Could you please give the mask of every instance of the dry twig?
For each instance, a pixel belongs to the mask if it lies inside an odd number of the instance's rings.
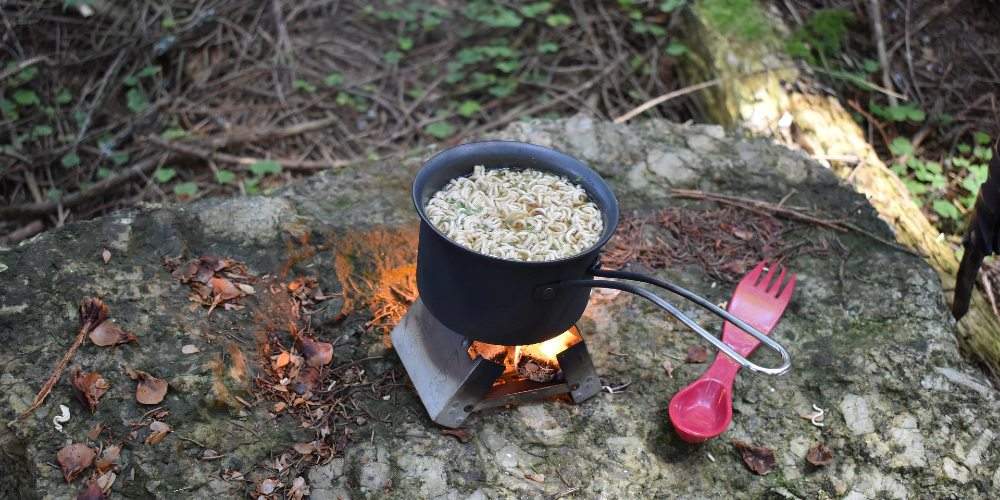
[[[61,377],[62,373],[86,338],[91,331],[107,319],[108,315],[108,307],[98,298],[87,298],[80,304],[79,311],[80,328],[73,343],[53,370],[51,374],[37,394],[30,407],[20,414],[14,422],[22,420],[29,416],[42,405],[49,394]]]

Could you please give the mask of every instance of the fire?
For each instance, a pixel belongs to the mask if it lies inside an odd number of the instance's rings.
[[[523,355],[530,356],[544,362],[551,363],[558,363],[556,356],[578,342],[578,335],[571,329],[553,338],[540,343],[529,345],[516,347],[514,355],[514,365],[517,366]]]
[[[573,327],[560,335],[540,343],[522,346],[504,346],[488,344],[476,341],[470,347],[468,353],[471,359],[481,356],[495,363],[502,363],[505,367],[504,375],[498,383],[503,383],[503,379],[516,378],[532,380],[538,382],[547,382],[555,378],[560,370],[557,356],[566,350],[582,340],[577,329]]]

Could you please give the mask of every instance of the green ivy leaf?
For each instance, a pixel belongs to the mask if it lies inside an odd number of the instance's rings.
[[[46,195],[47,198],[52,201],[57,201],[61,199],[63,193],[61,189],[55,188],[51,188],[47,190]]]
[[[511,73],[515,71],[519,66],[519,62],[516,60],[512,60],[508,61],[500,61],[495,64],[496,69],[504,73]]]
[[[968,191],[973,195],[977,195],[980,188],[982,182],[977,179],[975,175],[971,174],[964,177],[961,183],[961,186]]]
[[[983,145],[984,146],[990,144],[990,136],[986,133],[979,131],[973,133],[974,138],[974,142],[979,145]]]
[[[282,166],[277,161],[271,160],[261,160],[250,165],[249,170],[258,177],[262,177],[269,174],[279,174],[282,170]]]
[[[125,152],[119,152],[111,155],[110,156],[111,161],[117,166],[120,166],[128,162],[129,158],[129,154]]]
[[[432,123],[424,127],[424,132],[438,139],[444,139],[451,136],[455,133],[455,127],[445,121],[441,121]]]
[[[393,50],[386,52],[383,56],[384,61],[391,65],[396,65],[403,58],[403,54],[398,51]]]
[[[163,139],[172,141],[175,140],[182,139],[188,136],[188,132],[181,128],[170,128],[165,130],[160,134]]]
[[[529,18],[533,18],[538,15],[549,11],[552,7],[551,2],[543,1],[522,6],[520,9],[521,14]]]
[[[232,184],[236,178],[236,174],[228,170],[223,169],[215,171],[215,179],[217,183],[225,185],[226,184]]]
[[[134,76],[129,76],[125,78],[124,77],[123,83],[125,86],[132,87],[136,86],[138,83],[138,78]]]
[[[545,21],[548,26],[552,27],[556,27],[567,26],[571,24],[573,20],[569,15],[558,13],[547,16]]]
[[[933,210],[940,216],[951,219],[958,219],[960,216],[959,210],[950,202],[946,200],[939,200],[933,200],[932,206]]]
[[[14,102],[21,106],[39,105],[40,101],[37,95],[34,91],[25,89],[20,89],[14,92],[13,97]]]
[[[109,169],[106,167],[99,167],[97,170],[96,174],[99,180],[100,179],[105,179],[111,176],[113,172]]]
[[[342,74],[338,72],[333,72],[326,76],[324,80],[324,84],[328,86],[333,87],[337,86],[343,83],[344,78]]]
[[[15,84],[19,85],[30,82],[32,80],[38,75],[38,70],[35,66],[31,66],[26,68],[19,72],[15,78]]]
[[[153,172],[153,176],[156,181],[160,183],[166,183],[173,179],[176,175],[176,171],[172,168],[166,167],[161,167]]]
[[[126,96],[128,108],[135,113],[140,113],[148,108],[148,101],[142,89],[137,87],[133,87],[127,91]]]
[[[896,137],[889,146],[889,148],[893,155],[898,156],[909,155],[913,153],[913,147],[911,142],[904,137]]]
[[[907,187],[911,194],[918,196],[926,193],[927,189],[924,184],[912,179],[903,179],[904,183]]]
[[[2,114],[4,118],[11,120],[16,120],[19,118],[19,114],[17,113],[15,104],[8,100],[0,97],[0,114]]]
[[[305,80],[297,79],[292,82],[292,86],[294,90],[300,90],[309,93],[313,93],[316,91],[316,87],[312,84]]]
[[[194,182],[185,182],[177,184],[173,187],[173,191],[177,196],[182,197],[193,197],[198,191],[198,185]]]
[[[80,158],[75,151],[68,153],[61,158],[61,163],[64,168],[72,168],[78,166],[81,162]]]
[[[259,179],[257,178],[245,178],[242,182],[242,186],[245,193],[251,195],[259,193],[259,187],[258,189]]]
[[[161,27],[164,29],[169,30],[175,27],[176,26],[176,22],[174,18],[170,17],[165,17],[161,22]]]
[[[461,103],[457,110],[458,114],[464,117],[468,118],[472,116],[476,113],[480,111],[481,107],[478,101],[470,100],[466,100]]]
[[[544,42],[539,45],[537,49],[539,53],[545,54],[558,52],[560,48],[558,44],[553,42]]]
[[[863,62],[862,66],[864,71],[867,73],[873,73],[879,70],[880,67],[878,62],[872,59],[866,58]]]
[[[401,51],[408,51],[412,49],[414,45],[414,40],[410,37],[404,37],[406,36],[398,38],[398,45]]]
[[[55,102],[61,105],[70,103],[72,100],[72,95],[70,91],[66,89],[61,89],[55,97]]]
[[[160,72],[161,68],[159,66],[151,65],[152,66],[147,66],[143,68],[135,75],[137,78],[141,78],[153,76]]]
[[[968,144],[962,143],[957,146],[958,151],[962,154],[966,154],[970,153],[972,149],[971,148]]]
[[[680,42],[675,40],[670,42],[666,49],[666,53],[672,56],[676,57],[685,54],[688,50],[687,46]]]
[[[973,156],[987,162],[992,159],[993,153],[991,149],[987,147],[979,146],[975,146],[973,149]]]
[[[33,138],[50,136],[53,132],[53,128],[51,126],[42,124],[44,125],[37,125],[32,129],[31,136]]]
[[[663,12],[671,12],[682,6],[685,2],[685,0],[665,0],[659,4],[659,9]]]

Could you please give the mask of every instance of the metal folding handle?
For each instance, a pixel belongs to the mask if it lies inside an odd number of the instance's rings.
[[[720,339],[706,330],[676,307],[650,291],[633,284],[603,279],[568,280],[558,283],[557,287],[579,287],[616,289],[638,295],[649,300],[679,320],[693,330],[723,353],[741,366],[755,372],[771,375],[780,375],[786,373],[791,367],[790,355],[785,348],[768,336],[746,322],[691,291],[677,285],[640,274],[628,272],[593,269],[592,274],[599,277],[621,279],[643,282],[663,288],[688,300],[719,317],[733,324],[753,336],[782,357],[782,364],[775,368],[760,366],[748,360]]]

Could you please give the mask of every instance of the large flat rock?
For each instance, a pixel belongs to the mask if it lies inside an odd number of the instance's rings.
[[[798,273],[799,283],[792,305],[774,334],[793,354],[793,370],[782,378],[742,374],[735,384],[734,424],[722,438],[694,447],[676,438],[665,412],[670,397],[708,366],[683,363],[687,347],[700,343],[696,336],[646,303],[624,295],[596,294],[581,324],[597,368],[609,386],[631,382],[624,392],[600,395],[578,406],[559,400],[474,414],[466,424],[467,442],[445,434],[428,419],[382,333],[370,329],[366,298],[341,293],[350,272],[382,272],[383,252],[412,253],[413,213],[407,188],[426,151],[405,160],[325,174],[272,195],[150,208],[69,225],[0,253],[0,343],[0,415],[5,423],[25,409],[77,332],[76,306],[86,295],[103,297],[117,322],[140,337],[138,344],[107,348],[84,344],[72,365],[101,373],[112,383],[93,416],[73,399],[68,373],[34,416],[0,431],[0,497],[68,498],[83,488],[81,479],[67,486],[56,464],[56,451],[69,442],[124,445],[113,496],[128,498],[241,498],[253,492],[262,478],[279,478],[287,490],[296,475],[306,478],[314,498],[703,498],[799,497],[804,498],[985,498],[1000,495],[1000,458],[994,445],[1000,414],[991,382],[959,355],[937,277],[920,259],[855,232],[836,232],[809,224],[783,223],[781,238],[812,250],[790,252],[785,264]],[[797,153],[763,142],[727,137],[718,127],[684,126],[658,121],[622,126],[576,118],[516,123],[501,136],[556,147],[589,163],[611,182],[626,214],[648,214],[671,206],[702,215],[716,206],[670,198],[668,188],[690,188],[783,203],[834,219],[845,218],[872,234],[892,238],[866,201],[821,167]],[[292,275],[315,275],[330,298],[310,322],[320,339],[336,344],[334,365],[356,364],[324,372],[323,397],[343,403],[326,405],[305,427],[303,417],[273,412],[273,402],[258,385],[248,390],[232,372],[234,347],[248,357],[252,373],[262,375],[254,341],[263,328],[259,295],[244,299],[245,310],[209,310],[190,304],[188,290],[164,269],[163,258],[191,258],[211,254],[239,260],[256,276],[278,275],[287,263]],[[150,408],[135,403],[125,367],[147,370],[171,383],[162,407],[174,432],[158,445],[144,444]],[[724,302],[733,286],[718,269],[723,263],[696,259],[651,271]],[[732,438],[774,449],[777,464],[766,477],[750,473],[731,444]],[[323,426],[337,457],[318,465],[291,450],[292,444],[313,441]],[[804,455],[816,443],[825,443],[836,456],[825,468],[808,465]],[[51,425],[63,403],[73,414],[61,433]],[[804,418],[815,406],[826,410],[822,428]],[[358,305],[346,319],[335,317],[344,301]],[[106,429],[96,440],[86,434],[99,421]],[[220,382],[243,400],[220,397]],[[316,252],[300,252],[306,234]],[[709,318],[685,304],[682,308],[707,322]],[[187,344],[197,345],[199,353],[183,354]],[[665,360],[675,367],[671,378],[662,366]]]

